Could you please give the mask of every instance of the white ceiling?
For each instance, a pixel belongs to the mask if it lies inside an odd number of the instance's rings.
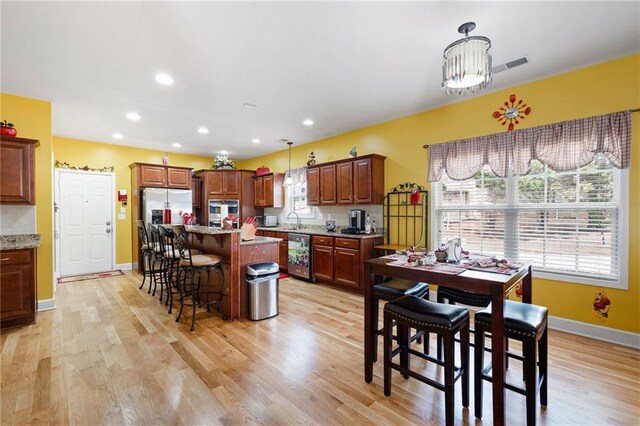
[[[490,92],[640,51],[640,2],[356,2],[262,2],[258,3],[116,2],[1,2],[1,91],[52,101],[53,109],[53,134],[59,136],[210,156],[227,149],[233,159],[243,159],[287,148],[279,139],[286,138],[300,144],[462,100],[440,91],[442,50],[459,36],[456,28],[465,21],[477,22],[476,34],[491,38],[494,66],[527,55],[531,64],[495,75]],[[176,83],[166,88],[155,83],[154,74],[163,71],[172,75]],[[132,123],[124,115],[134,110],[143,118]],[[306,117],[316,121],[312,128],[301,125]],[[204,136],[196,131],[201,125],[211,130]],[[257,110],[242,107],[245,102],[258,104]],[[119,142],[110,136],[117,132],[125,136]],[[251,138],[260,138],[261,144],[251,144]],[[182,143],[182,148],[172,148],[174,142]]]

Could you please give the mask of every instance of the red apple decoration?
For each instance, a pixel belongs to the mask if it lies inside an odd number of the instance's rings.
[[[270,169],[267,167],[263,165],[263,166],[258,167],[256,171],[256,174],[259,176],[263,175],[268,174],[270,173]]]
[[[7,120],[2,121],[4,122],[0,122],[0,135],[10,137],[16,137],[17,135],[17,130],[12,123],[8,123]]]

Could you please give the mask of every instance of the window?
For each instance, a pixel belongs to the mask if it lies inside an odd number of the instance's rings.
[[[287,213],[292,212],[296,212],[300,218],[314,219],[316,216],[316,211],[315,207],[307,205],[307,185],[306,180],[302,182],[297,182],[292,185],[285,187]]]
[[[434,186],[434,223],[433,234],[436,245],[454,237],[462,237],[464,249],[533,262],[535,276],[559,280],[626,288],[626,276],[625,215],[627,195],[626,186],[627,172],[613,167],[602,154],[598,154],[593,162],[577,171],[554,172],[534,159],[528,176],[497,178],[487,165],[470,180],[454,181],[445,176]]]

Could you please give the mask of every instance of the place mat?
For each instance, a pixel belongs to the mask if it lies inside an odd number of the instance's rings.
[[[74,276],[62,277],[58,278],[58,283],[60,284],[87,280],[103,278],[124,275],[123,270],[115,270],[106,272],[90,274],[83,274]]]

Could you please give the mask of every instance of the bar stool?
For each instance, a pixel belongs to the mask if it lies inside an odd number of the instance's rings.
[[[437,302],[442,304],[446,302],[453,305],[460,304],[475,307],[486,308],[491,302],[491,295],[485,295],[463,290],[456,289],[439,285],[437,289]],[[438,359],[442,359],[442,338],[437,338],[437,355]],[[470,328],[470,333],[473,334],[474,330]],[[473,343],[470,344],[473,348]]]
[[[401,372],[405,378],[412,377],[437,389],[445,392],[445,421],[447,425],[453,425],[454,409],[455,382],[462,376],[462,401],[464,408],[469,406],[469,313],[468,309],[456,306],[436,303],[414,296],[404,296],[394,301],[388,302],[384,309],[384,394],[389,397],[391,393],[391,370],[395,369]],[[426,333],[431,332],[444,336],[444,361],[411,349],[410,344],[409,331],[410,327]],[[410,369],[410,354],[444,367],[444,384],[426,377]],[[460,367],[455,367],[455,343],[454,336],[460,333]],[[392,336],[392,327],[394,319],[398,329],[398,348],[393,349]],[[400,364],[393,363],[393,358],[400,353]]]
[[[192,301],[191,305],[193,309],[192,316],[192,322],[190,331],[194,331],[195,325],[196,307],[201,305],[200,292],[202,274],[206,271],[206,297],[205,304],[209,313],[213,304],[217,306],[217,311],[223,319],[226,319],[221,307],[224,291],[224,273],[222,267],[222,260],[219,256],[211,254],[203,254],[197,255],[192,253],[189,246],[188,235],[183,225],[173,225],[174,241],[180,255],[178,275],[176,282],[180,293],[180,310],[175,322],[179,322],[181,316],[185,305],[185,299],[190,296]],[[210,284],[210,273],[213,269],[218,272],[220,277],[218,290],[213,290],[209,288]],[[209,300],[210,294],[216,295],[216,300]]]
[[[526,396],[526,404],[527,425],[532,426],[536,424],[536,394],[540,387],[540,402],[541,406],[547,406],[548,356],[548,341],[547,324],[548,312],[547,308],[526,303],[520,303],[506,300],[504,307],[505,337],[522,342],[522,357],[511,353],[512,357],[522,360],[525,379],[525,389],[505,382],[505,388]],[[483,415],[482,405],[482,379],[492,382],[492,377],[488,375],[492,367],[490,363],[484,366],[485,338],[485,332],[491,329],[491,305],[487,308],[475,314],[475,343],[474,360],[476,373],[474,382],[475,392],[475,415],[479,420]],[[539,365],[539,373],[535,371]]]
[[[150,244],[147,232],[143,220],[136,220],[136,223],[138,232],[138,236],[141,247],[140,269],[140,273],[143,277],[142,283],[139,289],[142,289],[148,276],[150,280],[149,289],[150,293],[152,282],[152,271],[147,269],[147,267],[150,267],[150,260],[153,255],[153,250]]]
[[[153,286],[152,296],[155,296],[158,282],[160,282],[160,302],[163,298],[163,289],[166,270],[164,255],[164,248],[161,243],[159,232],[159,225],[148,224],[148,229],[150,237],[150,246],[152,249],[152,254],[150,263]],[[151,293],[151,285],[148,292]]]
[[[373,337],[374,346],[372,359],[375,363],[377,360],[378,336],[383,334],[383,328],[378,329],[379,317],[379,300],[391,301],[404,296],[416,296],[421,298],[429,295],[429,285],[426,283],[416,282],[399,279],[393,279],[393,280],[373,285],[373,298],[371,311],[373,315],[372,319],[372,323],[376,325],[376,331]],[[424,333],[417,333],[411,337],[411,342],[417,340],[420,344],[420,339],[424,339],[424,352],[429,354],[429,335]]]

